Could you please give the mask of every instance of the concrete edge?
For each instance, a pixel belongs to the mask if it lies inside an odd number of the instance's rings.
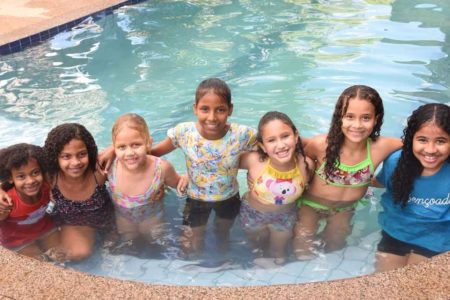
[[[18,255],[4,248],[0,248],[0,298],[25,299],[29,298],[36,299],[120,299],[124,298],[131,299],[153,298],[164,299],[180,298],[187,299],[209,298],[220,299],[278,298],[315,299],[404,299],[450,299],[450,252],[438,256],[427,262],[384,273],[379,273],[350,279],[294,285],[282,285],[228,288],[229,287],[210,287],[154,285],[102,277],[62,268]]]

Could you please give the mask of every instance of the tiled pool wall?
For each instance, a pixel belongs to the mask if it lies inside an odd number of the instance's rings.
[[[95,20],[102,18],[107,15],[112,13],[116,9],[126,5],[131,5],[146,1],[147,0],[128,0],[105,9],[76,19],[40,32],[0,46],[0,55],[5,55],[21,51],[27,47],[35,45],[52,37],[61,32],[68,30],[81,23],[85,20],[89,18],[93,18]]]

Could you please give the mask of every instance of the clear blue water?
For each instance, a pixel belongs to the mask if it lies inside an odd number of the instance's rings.
[[[335,101],[344,88],[354,84],[366,84],[376,88],[384,100],[386,112],[382,134],[400,137],[406,117],[419,105],[430,102],[450,103],[450,18],[450,4],[447,0],[297,1],[152,1],[121,8],[113,14],[97,20],[90,20],[68,32],[59,34],[47,42],[19,53],[0,57],[0,147],[19,142],[42,144],[48,131],[54,126],[63,122],[78,122],[84,124],[94,135],[101,149],[111,143],[110,127],[118,116],[129,111],[139,113],[146,118],[156,142],[164,138],[167,129],[182,121],[195,120],[191,108],[197,84],[206,77],[220,77],[228,82],[232,90],[235,107],[231,120],[256,127],[259,117],[268,110],[282,110],[292,118],[305,137],[327,131]],[[344,278],[372,273],[374,249],[379,237],[376,219],[378,209],[376,202],[359,211],[354,219],[354,229],[346,249],[325,255],[309,262],[290,262],[282,267],[267,269],[253,263],[243,234],[238,225],[233,228],[230,253],[223,257],[216,256],[214,236],[208,236],[205,255],[201,261],[184,261],[177,258],[176,251],[183,202],[170,192],[166,199],[166,250],[158,255],[148,254],[137,257],[125,255],[111,255],[100,249],[88,260],[67,266],[95,274],[154,283],[234,286],[306,282]],[[183,156],[177,151],[167,156],[179,172],[184,173]],[[240,174],[241,190],[245,191],[244,174]],[[220,268],[213,268],[223,261],[227,262]]]

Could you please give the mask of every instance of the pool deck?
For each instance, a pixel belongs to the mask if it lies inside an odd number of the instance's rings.
[[[0,0],[0,46],[16,41],[34,34],[42,32],[77,19],[84,16],[103,10],[107,8],[127,1],[124,0],[32,0]]]
[[[219,299],[271,299],[275,298],[290,299],[450,299],[450,253],[443,254],[426,263],[406,267],[398,270],[350,279],[294,285],[280,285],[230,288],[218,287],[152,285],[136,282],[101,277],[61,268],[17,255],[0,247],[0,299],[155,299],[202,299],[206,298]],[[22,39],[124,2],[124,0],[0,0],[0,46]]]
[[[9,299],[228,299],[380,299],[449,299],[450,293],[449,279],[450,275],[450,253],[435,257],[429,262],[416,265],[412,265],[397,270],[349,279],[296,285],[282,285],[243,287],[213,287],[152,285],[136,282],[101,277],[61,268],[47,263],[42,263],[30,258],[19,256],[7,250],[0,248],[0,298]]]

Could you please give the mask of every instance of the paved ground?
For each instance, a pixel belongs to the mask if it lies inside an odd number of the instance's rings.
[[[120,3],[125,2],[125,0],[0,0],[0,46],[51,28],[74,20],[87,15],[91,14]]]

